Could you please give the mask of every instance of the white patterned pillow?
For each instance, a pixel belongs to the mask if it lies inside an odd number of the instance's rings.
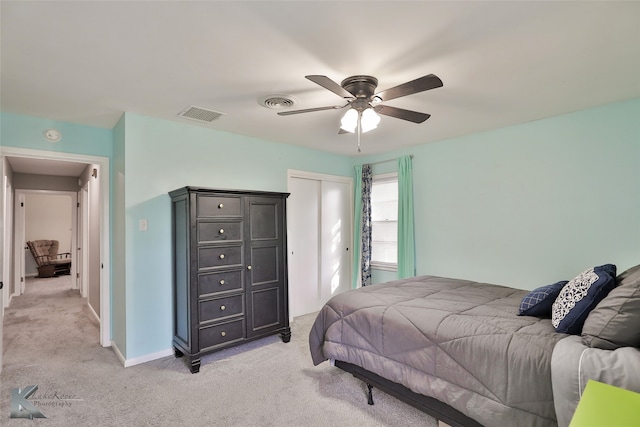
[[[572,334],[580,334],[584,323],[589,313],[609,292],[615,286],[616,266],[611,263],[588,269],[584,271],[564,286],[552,306],[552,323],[557,332]]]

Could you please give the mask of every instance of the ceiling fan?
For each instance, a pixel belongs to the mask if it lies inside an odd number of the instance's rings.
[[[376,128],[380,120],[380,114],[416,123],[422,123],[431,116],[428,114],[385,105],[381,105],[382,102],[443,86],[442,80],[432,73],[383,91],[375,93],[379,81],[375,77],[364,75],[359,75],[348,77],[338,84],[326,76],[320,75],[310,75],[304,76],[309,80],[347,100],[345,105],[321,107],[289,111],[277,112],[283,116],[319,111],[341,109],[350,107],[341,120],[341,127],[339,133],[357,132],[358,138],[358,152],[360,152],[360,137],[362,133]]]

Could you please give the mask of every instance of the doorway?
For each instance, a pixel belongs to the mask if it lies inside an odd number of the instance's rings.
[[[26,245],[27,241],[40,240],[56,240],[59,244],[58,253],[66,254],[72,259],[69,280],[70,286],[77,290],[79,277],[77,266],[83,257],[83,251],[76,250],[78,216],[77,215],[78,196],[77,192],[67,191],[30,190],[15,189],[16,201],[14,209],[15,219],[14,233],[15,237],[15,263],[16,279],[20,279],[20,288],[18,294],[23,294],[25,290],[26,278],[38,275],[36,262]]]
[[[353,206],[353,179],[349,177],[337,176],[290,170],[288,174],[288,187],[290,194],[287,203],[289,275],[289,301],[291,318],[317,311],[333,296],[351,288],[351,254]]]
[[[97,267],[94,276],[89,276],[85,270],[83,276],[86,280],[82,281],[82,286],[94,285],[94,295],[97,301],[95,313],[100,322],[100,332],[99,341],[102,346],[111,346],[110,311],[110,274],[109,269],[110,261],[109,214],[110,206],[109,197],[110,191],[109,180],[109,159],[105,157],[72,154],[6,147],[2,147],[2,156],[1,160],[5,166],[3,173],[3,177],[12,176],[14,172],[7,160],[18,159],[22,161],[46,162],[41,164],[64,166],[73,163],[83,164],[93,180],[94,197],[87,196],[88,209],[87,232],[81,236],[96,247],[93,251]],[[17,246],[13,239],[5,239],[3,246],[5,255],[8,251],[12,256],[13,274],[9,275],[5,274],[5,287],[11,289],[13,293],[20,289],[20,259],[24,258],[16,249],[23,252],[23,247]],[[4,201],[14,199],[19,202],[18,192],[14,187],[9,194],[3,194]],[[17,227],[22,227],[17,216],[12,223],[5,223],[5,227],[9,227],[12,231]],[[74,252],[78,250],[81,241],[80,236],[76,236],[72,244]],[[75,208],[74,213],[82,218],[83,212]],[[74,194],[83,197],[84,193],[80,190]],[[82,268],[75,265],[78,274]],[[96,238],[90,239],[90,234]],[[87,290],[90,295],[92,290]],[[20,230],[16,229],[16,235]],[[95,231],[93,235],[91,229]]]

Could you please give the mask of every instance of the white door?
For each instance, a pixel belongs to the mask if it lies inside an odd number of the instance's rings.
[[[5,189],[4,162],[4,158],[0,156],[0,177],[2,177],[2,185],[0,188],[0,205],[2,208],[0,211],[0,231],[3,237],[3,241],[0,245],[0,259],[4,260],[5,242],[6,244],[5,235],[5,229],[6,225],[5,220],[5,210],[7,209]],[[3,288],[0,292],[0,373],[2,370],[3,338],[4,297],[3,296],[4,292]],[[2,282],[4,287],[4,262],[0,262],[0,279]],[[8,286],[9,282],[5,285]]]
[[[295,317],[316,311],[319,297],[319,250],[320,238],[317,225],[320,213],[319,204],[320,182],[315,180],[292,178],[289,182],[289,189],[290,195],[287,200],[287,211],[288,245],[289,255],[288,259],[289,271],[289,278],[288,283],[290,296],[289,303],[290,316]]]
[[[77,228],[78,232],[77,239],[77,249],[75,262],[77,267],[77,289],[79,289],[83,297],[88,297],[88,281],[87,276],[89,270],[87,266],[88,262],[89,236],[89,210],[88,183],[85,183],[78,195],[79,204],[78,213],[78,223]]]
[[[14,259],[15,265],[14,284],[15,282],[14,292],[19,295],[23,294],[25,290],[25,261],[28,251],[26,247],[25,234],[25,211],[26,195],[18,190],[16,192],[14,214],[15,212],[14,233]]]
[[[351,273],[351,262],[350,249],[352,222],[352,184],[349,178],[332,176],[290,171],[289,182],[290,195],[287,202],[288,226],[290,317],[294,317],[318,311],[326,301],[334,295],[350,288]]]
[[[324,304],[334,295],[350,289],[351,271],[350,267],[352,238],[351,227],[351,200],[350,196],[351,190],[350,184],[343,182],[321,181],[321,198],[322,210],[321,219],[322,241],[322,252],[321,256],[322,266],[320,296],[320,305]]]

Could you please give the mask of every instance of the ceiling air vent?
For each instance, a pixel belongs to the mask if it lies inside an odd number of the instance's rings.
[[[189,106],[177,116],[201,122],[209,123],[221,117],[224,113],[214,111],[199,107],[193,106]]]
[[[289,95],[282,95],[278,94],[276,95],[269,95],[262,97],[258,99],[258,103],[264,107],[271,109],[278,110],[286,109],[291,107],[297,104],[297,100],[293,97]]]

